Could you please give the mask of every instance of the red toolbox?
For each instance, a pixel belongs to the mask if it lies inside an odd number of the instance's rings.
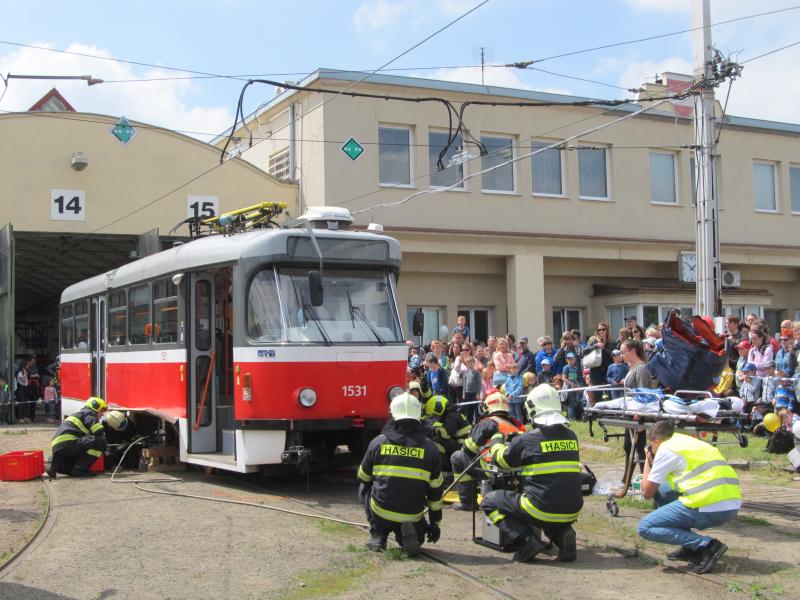
[[[44,458],[43,451],[39,450],[33,451],[13,451],[0,455],[0,480],[7,481],[24,481],[33,479],[40,476],[44,473]]]
[[[101,455],[92,465],[89,470],[95,473],[103,473],[105,469],[104,455]]]

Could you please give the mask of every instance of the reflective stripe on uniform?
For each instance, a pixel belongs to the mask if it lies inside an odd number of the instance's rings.
[[[729,464],[724,460],[713,460],[700,465],[691,471],[683,474],[680,478],[675,481],[676,484],[681,484],[686,481],[712,468],[719,466],[726,466]]]
[[[463,428],[458,429],[455,435],[456,438],[463,438],[469,435],[469,433],[471,430],[471,425],[467,424],[462,427]]]
[[[522,476],[532,476],[557,473],[580,473],[581,469],[580,462],[576,461],[553,461],[551,462],[530,464],[522,466],[521,473]]]
[[[66,441],[70,441],[78,439],[77,435],[66,433],[61,435],[60,435],[55,438],[51,441],[51,447],[54,447],[59,444]]]
[[[443,484],[444,479],[442,474],[440,472],[440,475],[435,479],[431,479],[429,482],[429,487],[433,489],[440,488]],[[462,480],[463,482],[463,477]]]
[[[506,515],[502,513],[498,510],[495,510],[490,513],[489,513],[488,517],[493,524],[497,524],[500,521],[506,517]]]
[[[99,450],[94,449],[91,449],[87,450],[87,454],[94,456],[98,458],[102,456],[104,454]]]
[[[365,472],[361,466],[360,465],[357,473],[357,477],[361,480],[365,482],[371,482],[373,479],[373,477]]]
[[[579,513],[562,514],[556,513],[548,513],[537,508],[524,494],[520,496],[520,505],[522,509],[535,519],[547,522],[557,522],[561,523],[572,522],[577,520]]]
[[[717,479],[711,480],[693,488],[687,489],[683,491],[683,495],[690,496],[718,486],[727,485],[734,485],[738,486],[739,482],[738,478],[719,478]]]
[[[413,479],[428,482],[430,481],[431,475],[430,471],[423,469],[399,466],[395,465],[374,465],[373,470],[373,476],[399,477]]]
[[[500,467],[506,469],[511,469],[511,468],[506,461],[503,455],[508,446],[504,444],[496,444],[492,446],[490,451],[493,461]]]
[[[466,449],[473,453],[477,453],[478,451],[478,446],[472,438],[471,437],[466,439],[464,445]]]
[[[91,426],[90,431],[93,434],[103,429],[103,424],[98,422]]]
[[[446,454],[446,450],[444,446],[443,445],[439,443],[434,441],[434,443],[438,449],[440,453],[445,454]]]
[[[401,523],[406,522],[417,522],[422,518],[424,511],[414,514],[399,513],[382,508],[376,502],[374,498],[370,497],[370,509],[375,515],[380,517],[389,521]]]
[[[435,511],[438,510],[442,510],[443,508],[443,504],[442,500],[437,500],[439,501],[429,501],[428,504],[429,510]]]
[[[71,415],[64,420],[68,421],[76,427],[85,435],[91,435],[89,429],[85,425],[77,416]]]

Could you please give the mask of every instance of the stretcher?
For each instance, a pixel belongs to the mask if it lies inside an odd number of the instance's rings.
[[[666,394],[660,391],[607,386],[593,386],[584,389],[597,392],[621,392],[621,398],[610,402],[599,402],[586,409],[590,436],[594,437],[594,424],[599,425],[605,443],[611,438],[629,437],[632,446],[625,460],[625,469],[621,489],[608,493],[606,508],[611,516],[618,516],[619,510],[616,500],[625,497],[628,493],[636,466],[642,461],[636,459],[636,447],[640,438],[658,421],[667,419],[673,422],[675,428],[689,434],[706,438],[709,443],[716,445],[737,443],[740,447],[747,447],[748,439],[740,432],[739,420],[744,416],[741,399],[735,398],[714,398],[709,391],[679,390],[671,394]],[[724,433],[731,433],[736,441],[722,441],[719,436]],[[609,427],[623,429],[623,433],[609,433]]]

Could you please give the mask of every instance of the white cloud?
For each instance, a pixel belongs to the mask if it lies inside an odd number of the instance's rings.
[[[418,0],[365,0],[355,11],[353,18],[356,28],[359,33],[367,35],[397,24],[408,15],[420,14]]]
[[[226,106],[193,106],[189,99],[195,90],[193,80],[181,80],[125,83],[110,83],[114,80],[140,79],[175,76],[177,74],[155,68],[137,74],[130,65],[80,56],[42,51],[32,48],[22,48],[0,57],[0,72],[16,74],[80,75],[88,74],[110,82],[89,87],[84,81],[17,80],[12,79],[0,106],[4,111],[20,111],[28,109],[51,88],[55,86],[77,111],[122,116],[172,129],[200,132],[217,133],[230,126],[233,119],[232,111]],[[113,58],[109,52],[98,47],[75,43],[68,47],[67,51]],[[195,135],[201,139],[210,139],[206,136]],[[36,46],[49,47],[46,43]]]
[[[619,77],[619,86],[627,88],[637,88],[641,86],[646,82],[652,82],[655,75],[660,74],[666,71],[687,75],[692,75],[693,70],[690,62],[680,57],[670,57],[660,61],[649,60],[638,62],[629,62],[625,63]]]
[[[626,0],[628,5],[635,10],[642,11],[682,12],[687,13],[691,10],[692,0]]]

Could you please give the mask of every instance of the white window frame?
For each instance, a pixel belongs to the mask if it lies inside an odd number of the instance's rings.
[[[675,153],[656,149],[654,150],[650,150],[648,157],[650,164],[650,203],[659,206],[680,206],[679,182],[678,175],[678,161]],[[674,202],[669,202],[657,201],[653,200],[652,161],[651,163],[652,155],[660,155],[672,157],[673,182]]]
[[[378,171],[379,187],[411,189],[415,189],[413,182],[415,181],[414,162],[413,127],[408,125],[385,123],[378,123],[378,137],[380,140],[380,129],[387,129],[406,130],[408,137],[409,180],[409,184],[401,183],[389,183],[380,181],[380,143],[378,143]]]
[[[429,326],[429,319],[426,317],[423,332],[423,345],[427,345],[434,339],[439,339],[439,328],[444,324],[444,316],[446,308],[445,306],[411,304],[406,306],[406,315],[408,328],[403,330],[408,334],[408,339],[418,342],[420,336],[414,336],[412,327],[413,321],[413,313],[420,308],[427,312],[435,312],[437,316],[437,324],[435,328],[435,336],[428,338],[426,331]],[[445,343],[450,340],[444,340]]]
[[[468,166],[470,161],[463,161],[462,166],[463,170],[462,179],[460,183],[461,187],[455,187],[448,189],[448,191],[464,193],[469,191],[468,186],[468,181],[467,179],[469,171]],[[444,134],[447,135],[448,131],[444,129],[432,127],[428,129],[428,146],[430,146],[430,133]],[[429,173],[429,188],[433,190],[438,190],[446,188],[447,186],[432,185]],[[466,149],[463,135],[461,135],[462,148]],[[435,168],[435,164],[434,166],[430,168]]]
[[[568,311],[577,311],[578,315],[578,320],[579,326],[576,328],[581,331],[581,335],[585,336],[586,334],[583,327],[584,325],[584,313],[587,307],[566,307],[554,306],[552,308],[551,315],[559,310],[562,327],[562,335],[566,330],[563,325],[568,321],[566,313]],[[551,332],[557,345],[560,341],[555,339],[555,330]]]
[[[753,162],[753,168],[757,164],[762,164],[771,166],[773,170],[773,189],[774,193],[773,197],[774,203],[774,209],[764,209],[755,207],[755,202],[756,198],[755,193],[755,186],[753,190],[754,211],[759,213],[776,214],[780,213],[780,204],[779,200],[780,194],[778,184],[778,163],[774,161],[754,159]],[[754,168],[753,170],[753,176],[754,174]]]
[[[489,137],[501,139],[508,139],[511,143],[511,161],[510,165],[512,170],[512,190],[495,190],[483,188],[483,173],[481,176],[481,192],[484,193],[506,195],[518,195],[518,188],[516,162],[515,160],[517,156],[516,149],[516,137],[508,134],[499,134],[487,132],[481,132],[481,143],[484,137]],[[480,170],[483,171],[482,161]]]
[[[794,163],[789,163],[789,200],[788,202],[791,215],[800,215],[800,210],[794,210],[792,203],[792,183],[791,175],[792,169],[797,169],[800,173],[800,164]],[[800,184],[798,187],[798,194],[800,194]]]
[[[469,323],[471,340],[476,341],[475,315],[475,311],[487,311],[487,338],[494,335],[492,326],[494,317],[492,307],[484,306],[459,306],[457,308],[457,312],[470,312]],[[453,329],[457,324],[457,320],[458,316],[456,316],[456,322],[450,327],[451,335]],[[485,342],[488,340],[479,340]]]
[[[537,156],[531,156],[531,196],[554,198],[567,198],[566,189],[566,175],[565,152],[557,148],[555,149],[558,151],[560,162],[561,186],[561,194],[550,194],[535,191],[535,181],[533,175],[533,162]],[[544,143],[549,145],[554,143],[558,140],[549,140],[538,138],[533,138],[530,140],[531,144],[531,152],[534,152],[534,145],[537,141],[539,143]]]
[[[582,144],[578,143],[578,189],[579,199],[584,200],[602,202],[612,202],[612,188],[610,162],[610,146],[605,144],[594,144],[588,142],[584,144],[588,147],[582,149],[591,150],[603,150],[605,153],[606,187],[606,197],[594,196],[586,196],[581,194],[580,185],[580,152]]]

